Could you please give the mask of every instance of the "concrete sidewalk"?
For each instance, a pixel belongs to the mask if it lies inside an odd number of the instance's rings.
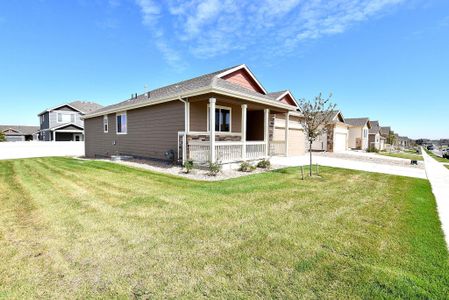
[[[417,178],[427,179],[425,170],[411,167],[405,167],[386,164],[366,162],[354,160],[336,158],[314,155],[313,158],[313,164],[319,163],[319,165],[326,166],[350,169],[371,172],[380,173],[403,176]],[[308,154],[303,156],[289,157],[272,157],[271,161],[273,165],[288,166],[295,166],[308,165],[309,161],[309,157]]]
[[[432,191],[436,199],[437,207],[443,231],[445,235],[446,244],[449,249],[449,169],[448,169],[431,157],[423,150],[422,153],[425,163],[425,168],[427,175],[432,187]]]

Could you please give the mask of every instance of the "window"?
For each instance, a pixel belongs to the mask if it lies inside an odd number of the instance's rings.
[[[116,114],[116,133],[119,134],[126,134],[127,132],[127,116],[126,112],[124,112]]]
[[[57,112],[57,122],[60,123],[74,123],[75,121],[75,114],[71,113],[63,113],[59,112],[58,114]]]
[[[42,115],[41,116],[40,120],[41,122],[42,125],[45,121],[45,115],[44,114]]]
[[[106,114],[103,119],[103,125],[104,133],[108,133],[108,117]]]
[[[231,108],[227,107],[217,107],[215,110],[215,131],[220,132],[231,132]],[[208,110],[208,122],[207,120],[208,126],[208,130],[210,130],[209,119],[209,108]]]
[[[366,139],[368,131],[367,129],[364,129],[364,136]]]

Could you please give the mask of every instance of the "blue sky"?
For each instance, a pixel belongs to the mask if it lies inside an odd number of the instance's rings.
[[[393,128],[397,133],[412,137],[449,138],[449,1],[394,0],[280,1],[261,0],[257,1],[230,0],[180,1],[124,0],[24,1],[1,1],[0,6],[0,124],[38,124],[37,113],[49,107],[76,99],[95,101],[104,105],[115,103],[143,90],[146,84],[150,89],[241,63],[247,64],[269,92],[289,88],[297,98],[311,98],[320,92],[333,94],[333,100],[347,117],[369,117]]]

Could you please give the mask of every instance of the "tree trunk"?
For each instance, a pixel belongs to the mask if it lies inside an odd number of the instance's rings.
[[[309,146],[310,161],[309,174],[311,177],[312,175],[312,142],[310,139],[309,144],[310,148]]]

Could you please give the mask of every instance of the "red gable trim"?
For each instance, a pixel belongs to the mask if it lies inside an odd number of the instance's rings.
[[[286,92],[279,96],[276,100],[283,103],[291,105],[298,107],[296,100],[290,92],[291,91],[286,91]]]
[[[221,78],[230,82],[241,86],[250,90],[266,95],[267,92],[256,78],[252,72],[244,65],[242,65],[217,75],[217,77]]]

